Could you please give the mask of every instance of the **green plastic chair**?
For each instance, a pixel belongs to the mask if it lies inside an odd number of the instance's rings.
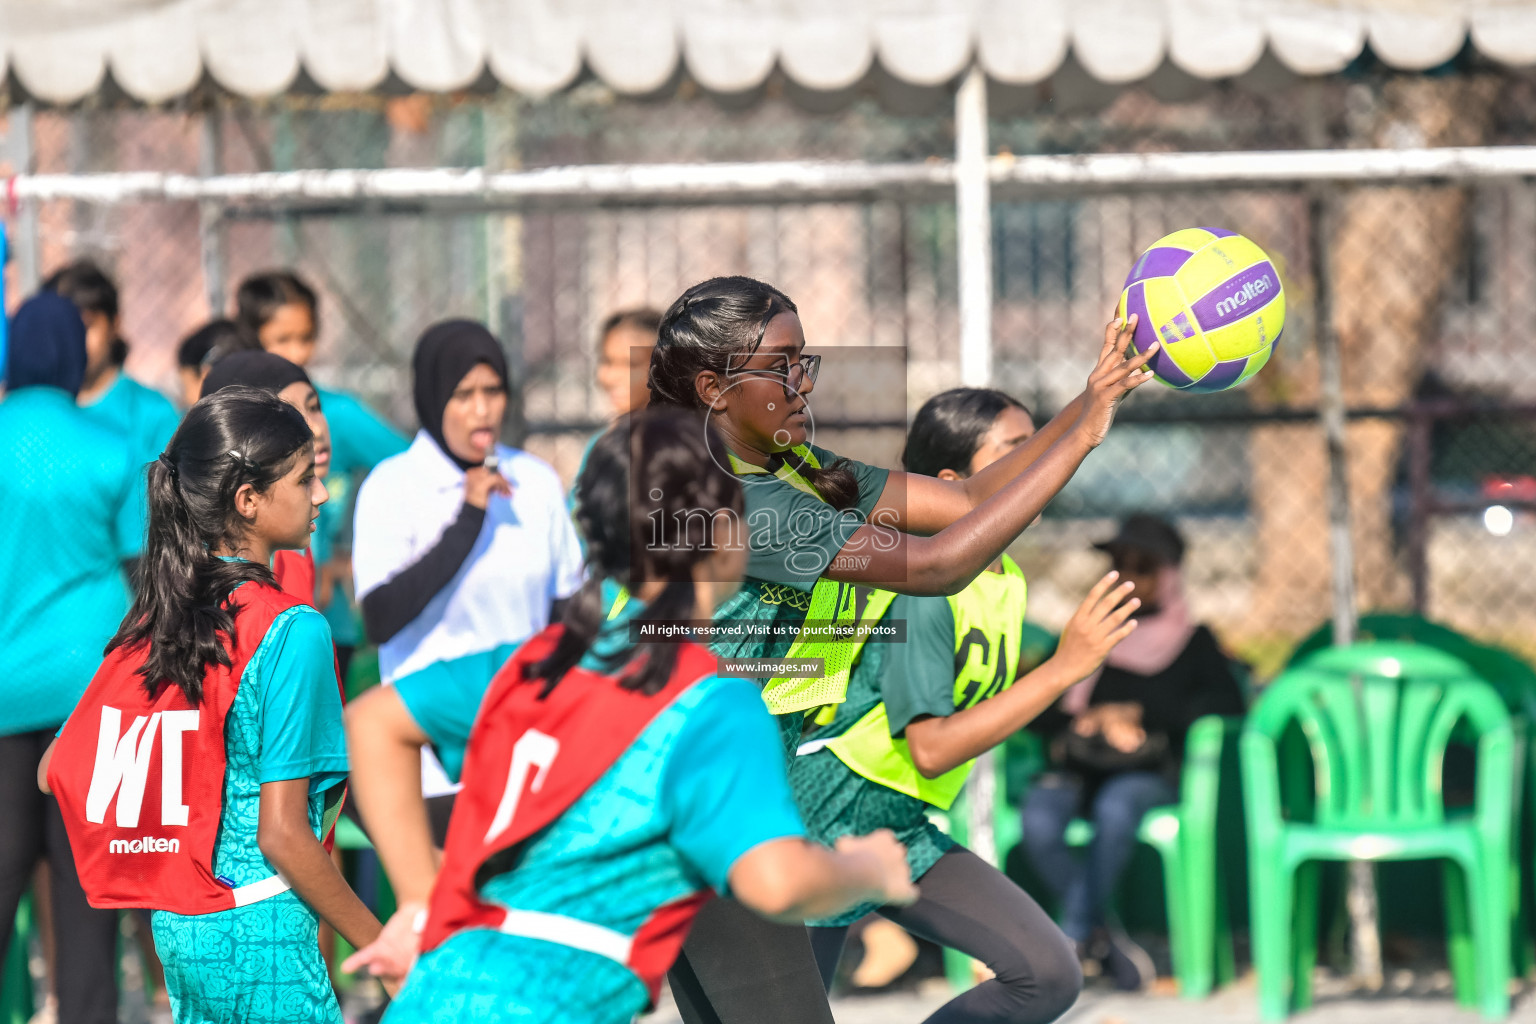
[[[1444,625],[1415,614],[1392,612],[1371,612],[1359,618],[1358,633],[1362,641],[1401,640],[1436,648],[1464,661],[1477,676],[1497,689],[1509,711],[1525,721],[1528,736],[1531,722],[1536,722],[1536,670],[1511,651],[1472,639]],[[1526,743],[1524,773],[1517,799],[1521,827],[1516,834],[1518,864],[1529,864],[1536,859],[1536,745]],[[1512,965],[1515,976],[1525,976],[1536,963],[1536,948],[1529,923],[1536,918],[1536,893],[1520,886],[1512,928]],[[1292,666],[1305,664],[1332,643],[1332,624],[1320,628],[1298,646],[1291,659]]]
[[[1444,859],[1450,959],[1458,1000],[1497,1020],[1509,1011],[1512,842],[1521,734],[1495,689],[1475,676],[1465,663],[1441,651],[1406,643],[1368,643],[1321,651],[1273,682],[1248,717],[1240,742],[1249,850],[1252,938],[1262,1020],[1277,1021],[1311,1003],[1311,973],[1316,961],[1319,861]],[[1461,721],[1477,747],[1476,805],[1469,817],[1447,817],[1440,786],[1445,749]],[[1292,726],[1298,726],[1312,765],[1311,821],[1286,820],[1277,745]]]
[[[1150,809],[1141,822],[1138,838],[1158,851],[1163,863],[1173,965],[1182,996],[1193,999],[1208,996],[1216,984],[1230,982],[1235,976],[1235,959],[1228,920],[1225,879],[1218,854],[1218,817],[1223,755],[1229,737],[1235,738],[1241,730],[1241,719],[1207,715],[1195,722],[1187,733],[1178,804]]]
[[[1163,867],[1171,953],[1181,995],[1192,999],[1206,997],[1218,983],[1230,982],[1235,975],[1235,960],[1228,922],[1224,880],[1217,851],[1217,832],[1223,752],[1241,728],[1241,719],[1206,715],[1191,726],[1186,738],[1179,803],[1150,809],[1140,824],[1138,838],[1159,852]],[[1005,797],[998,799],[994,814],[994,834],[1000,861],[1021,839],[1021,823],[1015,802]],[[946,975],[960,988],[970,983],[969,957],[946,949]],[[1065,838],[1069,846],[1085,848],[1095,835],[1091,822],[1077,818],[1069,824]],[[1009,795],[1008,778],[1013,774],[1005,757],[994,758],[998,794]],[[951,834],[964,843],[966,815],[963,804],[958,802],[949,818]],[[1043,765],[1037,752],[1022,755]]]
[[[1360,641],[1383,641],[1400,640],[1436,648],[1464,661],[1478,677],[1495,686],[1509,710],[1529,723],[1536,721],[1536,670],[1509,650],[1473,639],[1449,627],[1412,613],[1377,611],[1362,615],[1357,630]],[[1521,806],[1522,834],[1517,833],[1519,863],[1528,864],[1536,859],[1536,744],[1527,744]],[[1513,925],[1513,969],[1516,976],[1524,976],[1536,963],[1536,951],[1529,923],[1536,918],[1536,894],[1521,887]],[[1289,665],[1301,665],[1332,644],[1332,624],[1325,624],[1303,641],[1292,654]]]
[[[1217,985],[1229,983],[1235,976],[1235,959],[1229,925],[1224,875],[1219,861],[1217,832],[1223,752],[1229,741],[1241,731],[1241,719],[1206,715],[1191,726],[1187,736],[1178,803],[1149,809],[1139,826],[1138,839],[1158,851],[1163,867],[1171,955],[1181,996],[1197,1000],[1210,994]],[[1075,819],[1068,827],[1066,838],[1069,846],[1086,847],[1095,836],[1092,823],[1084,819]]]

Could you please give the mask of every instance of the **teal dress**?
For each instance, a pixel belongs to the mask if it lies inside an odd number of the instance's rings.
[[[436,662],[418,671],[399,678],[392,685],[411,717],[427,736],[450,781],[459,781],[468,738],[481,702],[494,676],[521,645],[512,644],[446,661]]]
[[[317,567],[328,561],[337,550],[351,550],[351,514],[359,482],[378,463],[405,450],[409,440],[360,400],[345,392],[316,388],[331,433],[332,461],[326,484],[330,494],[330,500],[322,507],[312,543],[312,550]],[[318,595],[318,601],[329,624],[336,644],[349,648],[363,643],[363,634],[357,611],[339,581],[329,594]]]
[[[450,781],[458,783],[468,739],[481,703],[494,676],[516,652],[520,644],[507,644],[482,652],[432,664],[416,672],[400,677],[392,685],[409,714],[427,736]],[[628,622],[644,608],[643,602],[628,600],[617,613],[612,613],[593,645],[594,652],[605,656],[619,649],[626,640]],[[603,608],[612,610],[621,588],[611,580],[603,581]],[[597,661],[589,656],[587,667],[599,667]]]
[[[657,716],[605,775],[555,822],[528,842],[515,870],[489,878],[480,890],[483,898],[509,908],[560,914],[632,936],[655,909],[707,885],[726,893],[730,869],[739,857],[764,842],[804,834],[789,792],[775,730],[755,686],[745,681],[709,677],[691,688]],[[551,942],[480,929],[459,932],[420,959],[384,1019],[387,1024],[624,1024],[646,1009],[650,998],[638,976],[614,959]]]
[[[277,616],[247,667],[226,721],[226,770],[223,811],[213,860],[214,873],[232,887],[257,883],[277,873],[258,847],[259,797],[262,783],[304,778],[310,779],[309,821],[317,837],[322,836],[338,805],[347,764],[341,705],[335,679],[330,632],[324,618],[311,607],[297,606]],[[318,915],[292,890],[246,906],[198,916],[156,910],[152,916],[154,941],[165,968],[166,983],[176,1024],[341,1024],[342,1017],[318,943]]]
[[[179,424],[180,416],[171,402],[157,391],[142,384],[119,370],[117,379],[97,401],[81,407],[88,418],[128,441],[140,471],[164,450]]]
[[[4,680],[4,700],[0,702],[0,736],[55,729],[66,719],[100,665],[103,650],[129,608],[130,595],[122,562],[141,553],[145,530],[144,491],[138,484],[141,467],[120,435],[93,422],[66,391],[47,387],[26,387],[9,393],[0,404],[0,503],[5,527],[0,539],[0,680]]]

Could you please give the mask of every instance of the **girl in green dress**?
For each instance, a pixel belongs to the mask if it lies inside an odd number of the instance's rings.
[[[830,707],[809,722],[790,769],[791,785],[810,834],[824,842],[889,828],[903,840],[920,899],[909,907],[858,906],[814,924],[810,936],[823,980],[830,986],[849,925],[873,910],[930,941],[966,952],[988,966],[994,976],[938,1010],[938,1019],[949,1021],[1034,1020],[1051,1017],[1040,994],[1042,962],[1059,964],[1069,941],[1031,898],[994,867],[959,845],[927,819],[930,805],[948,810],[971,770],[973,759],[1024,727],[1074,683],[1092,673],[1115,645],[1136,627],[1130,616],[1140,603],[1112,572],[1099,581],[1068,623],[1054,654],[1031,672],[1023,669],[1020,648],[1026,593],[1024,575],[1005,553],[957,595],[895,597],[884,621],[904,625],[903,643],[870,644],[851,669],[845,702]],[[1035,427],[1024,406],[998,390],[959,388],[936,396],[924,405],[913,422],[903,460],[906,471],[949,481],[967,480],[1029,439]],[[1057,970],[1061,1011],[1075,995],[1071,970]]]
[[[823,676],[770,678],[763,693],[792,751],[826,707],[844,703],[854,660],[881,645],[861,642],[884,617],[896,595],[941,596],[958,593],[974,581],[1039,514],[1108,432],[1120,400],[1152,375],[1143,368],[1157,347],[1139,355],[1129,345],[1135,321],[1109,323],[1085,390],[1033,436],[982,470],[959,481],[891,471],[847,460],[808,442],[808,408],[821,358],[806,352],[805,334],[794,303],[777,289],[749,278],[715,278],[686,291],[664,315],[648,378],[652,403],[706,411],[730,448],[729,470],[741,477],[747,502],[743,519],[749,561],[741,590],[715,617],[727,634],[715,647],[722,656],[759,659],[800,656],[823,659]],[[759,922],[727,900],[701,915],[673,975],[673,989],[686,1022],[831,1022],[804,930]],[[997,1020],[1051,1021],[1075,998],[1080,974],[1070,947],[1060,942],[1032,966],[1033,1004]],[[933,1021],[974,1020],[941,1012]]]

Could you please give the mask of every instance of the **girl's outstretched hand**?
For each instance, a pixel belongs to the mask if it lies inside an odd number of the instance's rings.
[[[416,959],[419,949],[420,935],[417,929],[418,918],[427,911],[425,905],[417,902],[409,902],[401,905],[385,924],[378,938],[346,959],[341,966],[342,972],[353,973],[365,969],[380,980],[391,998],[397,995],[401,985]]]
[[[1056,653],[1051,658],[1061,669],[1064,677],[1074,682],[1085,678],[1099,668],[1112,649],[1135,629],[1137,624],[1129,618],[1141,604],[1141,600],[1130,596],[1134,586],[1130,581],[1114,586],[1119,574],[1111,570],[1094,586],[1063,629]]]
[[[1153,378],[1153,372],[1143,369],[1160,348],[1160,342],[1155,342],[1139,355],[1131,343],[1138,317],[1133,313],[1128,319],[1113,319],[1105,328],[1105,339],[1095,367],[1088,380],[1083,408],[1077,425],[1086,432],[1089,443],[1095,447],[1103,441],[1111,425],[1119,403],[1131,390]]]

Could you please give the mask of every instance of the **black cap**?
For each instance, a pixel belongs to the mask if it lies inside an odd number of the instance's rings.
[[[1168,522],[1151,514],[1138,513],[1126,518],[1114,538],[1093,544],[1095,548],[1113,554],[1118,550],[1130,549],[1146,553],[1160,560],[1163,564],[1175,566],[1181,563],[1185,548],[1185,542],[1177,530]]]

